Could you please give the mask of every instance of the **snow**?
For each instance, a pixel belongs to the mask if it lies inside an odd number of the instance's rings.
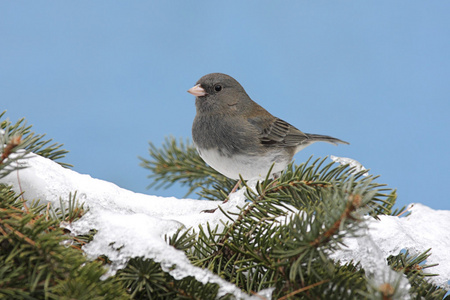
[[[385,258],[391,255],[397,255],[403,250],[409,250],[411,255],[420,254],[431,248],[432,255],[426,261],[426,265],[439,264],[431,268],[424,269],[424,273],[435,274],[439,274],[439,276],[429,278],[432,282],[447,289],[449,288],[450,272],[450,211],[434,210],[422,204],[410,204],[409,209],[410,215],[406,217],[379,216],[379,220],[372,219],[367,219],[367,229],[363,232],[359,233],[359,237],[348,237],[344,241],[347,247],[331,255],[332,258],[346,262],[351,260],[360,261],[365,270],[372,270],[377,267],[371,266],[376,256],[381,265],[381,260],[377,257]]]
[[[343,165],[347,164],[352,168],[354,168],[353,173],[355,173],[355,174],[363,170],[367,170],[361,163],[353,159],[344,157],[339,157],[332,155],[330,157],[331,161],[332,160]],[[368,176],[368,172],[364,172],[366,173],[363,173],[363,176]]]
[[[212,282],[220,284],[219,296],[228,293],[233,294],[239,298],[258,299],[262,296],[270,299],[271,290],[260,291],[259,295],[250,296],[211,272],[191,265],[183,251],[176,250],[165,242],[164,235],[170,236],[179,228],[196,228],[200,225],[205,226],[208,222],[211,227],[219,226],[219,230],[229,219],[219,210],[213,213],[202,213],[203,210],[216,208],[219,202],[188,199],[177,199],[173,197],[160,197],[135,193],[121,188],[114,184],[66,169],[52,161],[31,153],[26,159],[21,159],[19,163],[28,167],[12,173],[0,180],[1,183],[11,185],[16,192],[24,192],[26,200],[39,199],[44,202],[50,202],[58,208],[61,198],[66,201],[75,190],[79,201],[90,209],[81,219],[67,226],[74,234],[85,234],[91,229],[98,230],[92,242],[82,248],[91,259],[105,254],[113,263],[107,275],[111,275],[125,266],[129,258],[143,256],[161,263],[162,268],[177,279],[193,276],[202,283]],[[398,279],[403,290],[408,290],[409,284],[407,280],[387,267],[385,257],[398,254],[402,249],[407,249],[414,255],[431,248],[432,255],[428,259],[427,264],[440,263],[429,271],[440,275],[429,279],[434,283],[445,288],[449,288],[450,270],[450,211],[434,210],[421,204],[416,204],[410,208],[411,215],[404,217],[380,216],[378,220],[367,217],[365,226],[358,237],[349,237],[344,241],[347,246],[331,255],[333,259],[344,261],[360,261],[368,276],[378,285],[383,282],[395,283]],[[230,201],[221,205],[224,210],[236,212],[245,204],[245,189],[232,194]]]
[[[192,265],[183,251],[177,250],[166,243],[164,239],[165,235],[170,236],[180,227],[189,228],[207,224],[222,226],[228,219],[218,210],[214,213],[202,213],[203,210],[217,208],[217,202],[188,199],[177,199],[173,197],[161,197],[135,193],[121,188],[114,184],[72,171],[64,168],[50,160],[34,154],[30,154],[27,159],[19,160],[19,164],[27,167],[0,179],[0,182],[12,186],[16,193],[24,192],[25,199],[39,199],[44,202],[51,202],[55,207],[59,207],[61,197],[64,201],[69,199],[69,194],[77,191],[78,201],[89,207],[89,211],[78,221],[70,225],[63,224],[75,234],[87,234],[91,228],[98,230],[92,242],[82,248],[92,260],[103,254],[107,256],[113,262],[108,275],[112,275],[119,269],[124,267],[129,258],[142,256],[160,262],[163,269],[168,272],[176,279],[192,276],[202,283],[218,283],[220,287],[218,296],[230,293],[241,299],[260,299],[258,295],[270,299],[271,289],[260,291],[257,295],[251,296],[247,295],[234,285],[226,281],[209,271]],[[244,189],[232,195],[230,201],[222,206],[224,210],[238,212],[237,206],[243,206],[245,201]]]

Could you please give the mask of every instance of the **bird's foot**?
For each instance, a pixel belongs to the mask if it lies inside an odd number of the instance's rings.
[[[237,191],[241,183],[241,180],[238,180],[238,181],[226,198],[222,203],[223,204],[227,203],[229,201],[231,194],[232,194]],[[219,208],[214,208],[216,209],[211,209],[203,210],[200,212],[205,213],[213,213]]]

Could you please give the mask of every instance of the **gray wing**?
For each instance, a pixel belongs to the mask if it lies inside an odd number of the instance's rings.
[[[257,125],[259,125],[260,131],[259,139],[262,145],[280,147],[295,147],[305,142],[309,139],[307,135],[296,128],[290,124],[278,118],[274,118],[270,121],[266,120]]]
[[[290,124],[278,118],[274,118],[270,120],[259,120],[257,128],[263,128],[260,131],[259,139],[262,144],[267,146],[284,147],[296,147],[301,146],[305,147],[312,143],[319,141],[331,143],[336,145],[339,144],[349,144],[349,143],[333,137],[325,135],[311,134],[304,133]],[[255,119],[249,121],[252,123],[256,123]]]

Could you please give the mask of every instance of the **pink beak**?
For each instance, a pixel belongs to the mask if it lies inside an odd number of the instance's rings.
[[[198,84],[188,90],[187,92],[188,92],[193,95],[198,97],[199,96],[203,96],[207,95],[206,91],[199,85],[201,84]]]

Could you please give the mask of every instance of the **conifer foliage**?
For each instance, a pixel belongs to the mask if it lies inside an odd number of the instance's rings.
[[[64,225],[79,219],[84,213],[84,208],[76,202],[76,195],[63,195],[68,201],[61,202],[61,208],[55,209],[45,203],[45,198],[41,202],[31,202],[16,194],[7,186],[0,184],[0,298],[11,299],[104,299],[105,294],[112,299],[127,299],[127,293],[114,277],[102,282],[101,276],[107,272],[100,261],[87,261],[80,248],[85,242],[82,237],[74,240],[68,236],[64,229]],[[18,159],[25,157],[31,151],[53,160],[63,158],[67,151],[61,149],[61,144],[49,144],[52,140],[43,140],[44,135],[36,135],[30,131],[31,127],[26,125],[23,119],[13,125],[6,119],[0,123],[0,158],[0,179],[20,167],[15,165]],[[70,165],[59,163],[66,167]]]
[[[363,176],[363,172],[355,173],[351,167],[327,163],[325,159],[311,159],[299,165],[291,164],[275,181],[267,178],[253,188],[247,187],[246,204],[236,213],[223,212],[230,220],[222,227],[181,228],[172,236],[165,237],[168,244],[185,253],[193,265],[208,269],[239,288],[251,296],[263,291],[276,299],[442,299],[447,291],[430,283],[422,270],[433,267],[425,264],[430,252],[412,256],[407,252],[387,258],[387,262],[393,270],[407,276],[411,287],[406,290],[394,281],[375,284],[358,262],[342,263],[331,259],[329,255],[341,247],[344,237],[355,235],[365,226],[364,218],[382,215],[396,215],[404,210],[393,210],[397,192],[378,182],[376,176]],[[93,230],[89,236],[71,236],[67,225],[79,219],[87,210],[83,204],[78,203],[76,195],[62,195],[60,208],[54,209],[42,199],[38,203],[13,192],[9,186],[0,185],[0,298],[13,299],[234,299],[231,294],[219,294],[219,285],[212,283],[203,284],[192,277],[176,279],[163,269],[159,263],[142,257],[131,258],[126,267],[107,279],[101,278],[106,272],[108,257],[102,257],[90,262],[83,254],[82,247],[96,234]],[[164,187],[177,183],[187,187],[187,193],[196,192],[202,199],[224,201],[236,182],[224,177],[205,165],[190,143],[168,138],[160,149],[150,143],[149,158],[141,158],[141,165],[150,171],[151,184]],[[0,115],[0,179],[20,167],[14,163],[31,151],[57,161],[67,153],[60,144],[52,144],[41,135],[35,135],[22,119],[14,125],[7,120],[1,121],[4,113]]]
[[[427,276],[421,270],[431,267],[424,264],[429,253],[411,257],[407,252],[387,259],[393,270],[406,274],[412,287],[406,291],[394,282],[374,286],[372,281],[357,262],[342,264],[329,258],[329,254],[340,247],[344,237],[354,235],[364,226],[364,216],[395,215],[403,213],[405,208],[392,210],[396,199],[396,191],[376,182],[377,176],[364,176],[364,171],[355,174],[354,169],[344,165],[326,164],[326,159],[311,159],[297,166],[291,163],[276,181],[267,179],[256,186],[256,191],[247,188],[247,203],[235,217],[227,214],[230,221],[220,233],[216,228],[204,228],[194,229],[175,239],[194,264],[207,268],[229,281],[234,283],[250,295],[264,289],[274,288],[272,295],[273,299],[401,299],[411,297],[415,299],[442,299],[447,291],[431,284],[426,280]],[[196,188],[201,198],[224,200],[236,182],[231,181],[205,165],[197,155],[193,146],[170,138],[160,150],[150,144],[150,159],[142,159],[142,165],[151,171],[150,177],[161,186],[172,184],[178,180],[192,191]],[[190,182],[189,177],[190,172],[195,174]]]

